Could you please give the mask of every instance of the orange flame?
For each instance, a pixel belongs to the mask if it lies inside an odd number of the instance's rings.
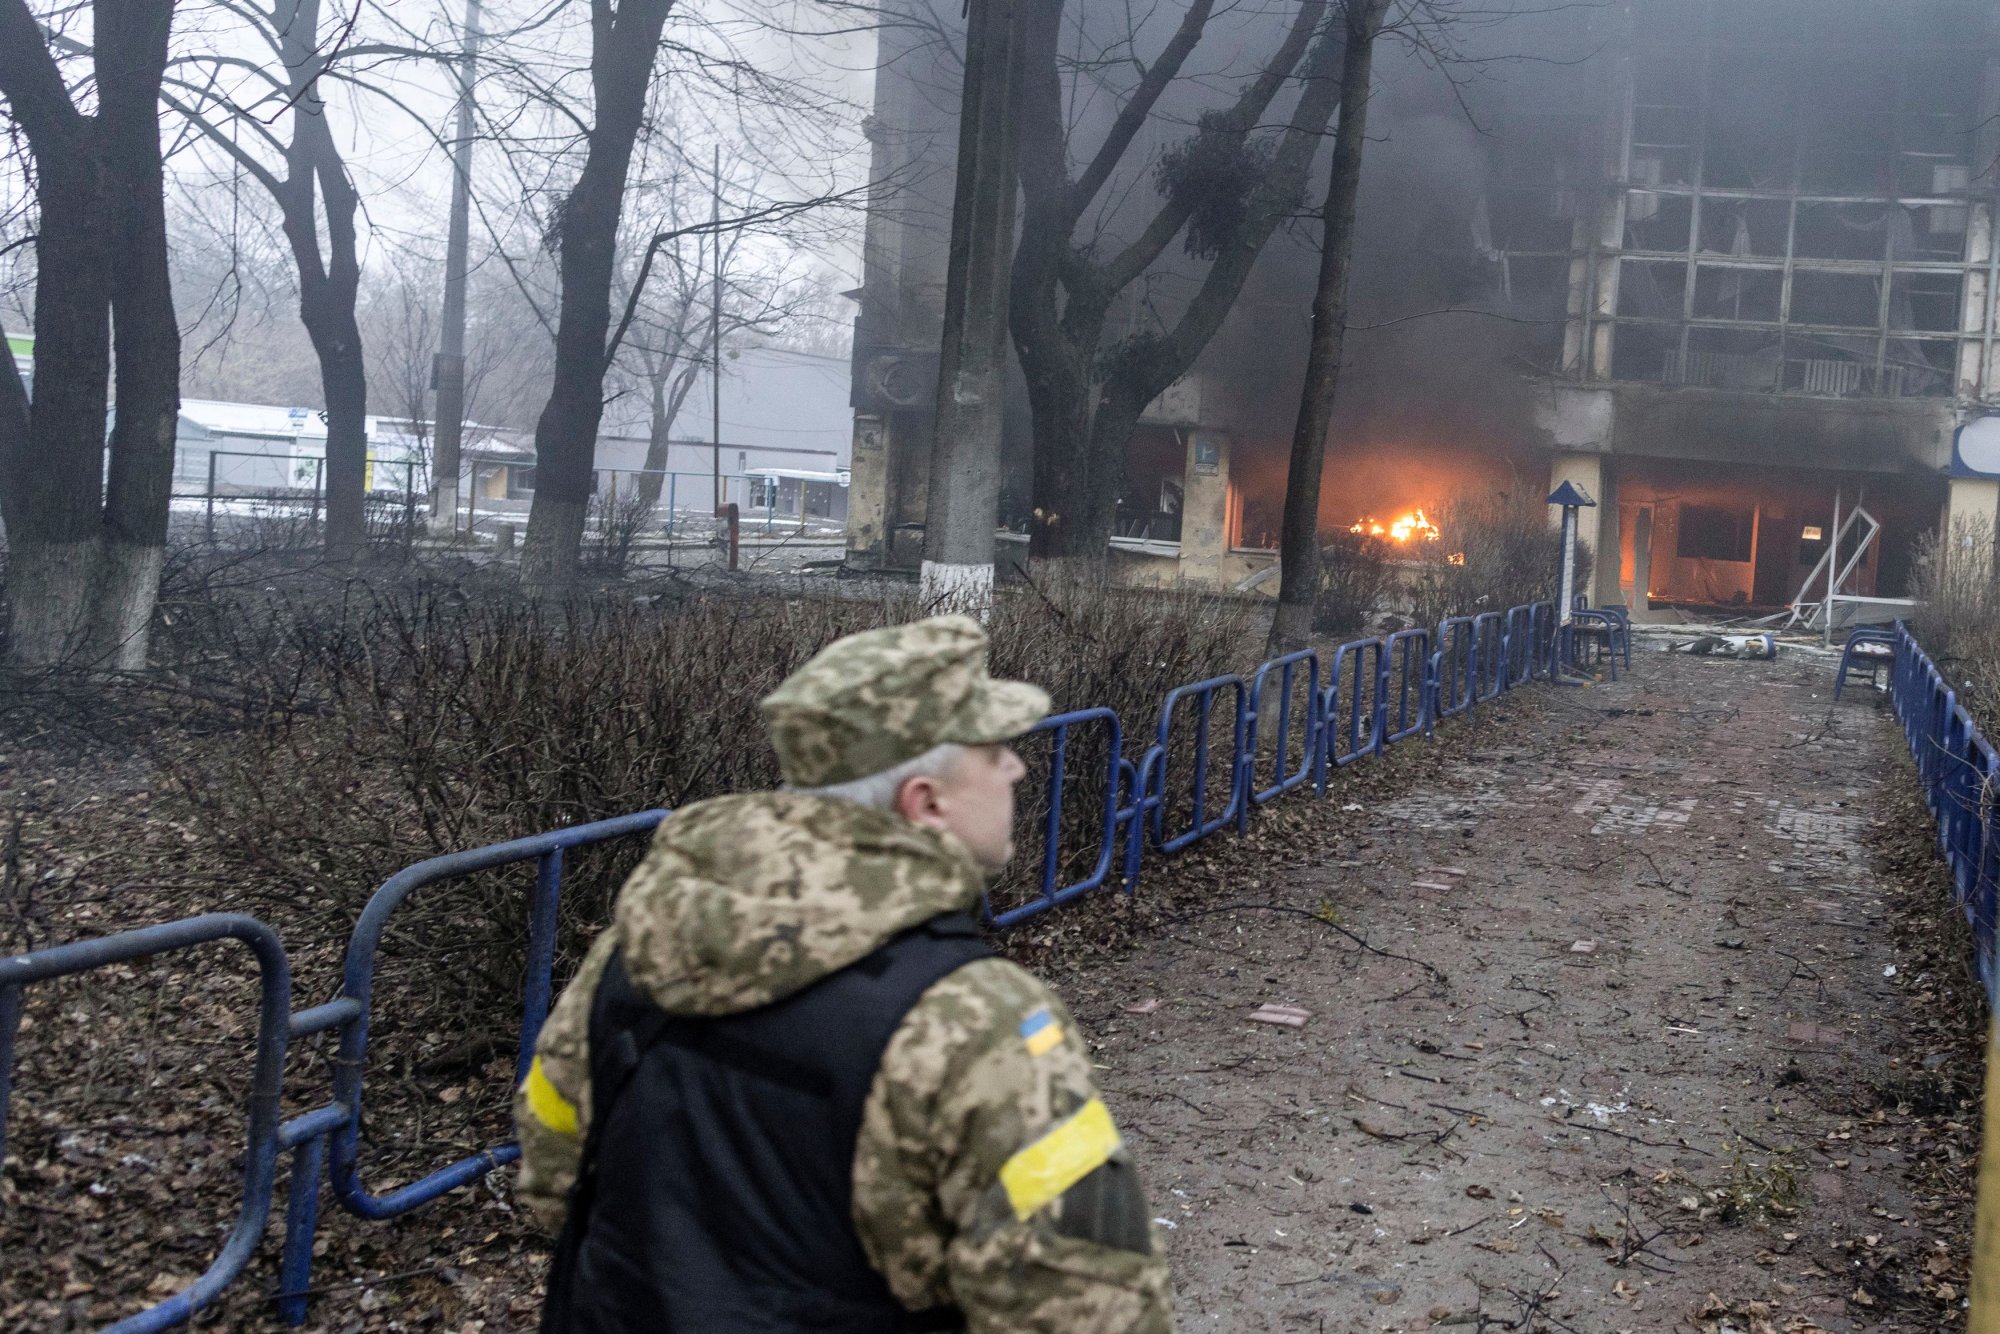
[[[1408,544],[1414,537],[1426,541],[1439,541],[1441,536],[1440,531],[1420,507],[1402,515],[1386,525],[1372,517],[1360,520],[1349,529],[1353,533],[1387,537],[1400,544]]]

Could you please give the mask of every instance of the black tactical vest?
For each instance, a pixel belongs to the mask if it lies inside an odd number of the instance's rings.
[[[900,1306],[866,1258],[851,1220],[852,1166],[864,1106],[882,1053],[907,1012],[930,984],[990,951],[967,914],[952,912],[897,937],[863,959],[782,1000],[744,1013],[718,1017],[668,1016],[634,986],[614,954],[595,994],[589,1025],[593,1116],[552,1271],[542,1325],[545,1334],[871,1334],[964,1328],[955,1308],[912,1313]]]

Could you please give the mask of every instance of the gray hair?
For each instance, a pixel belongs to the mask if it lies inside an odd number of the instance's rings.
[[[943,777],[957,764],[965,749],[961,743],[944,743],[889,768],[861,778],[817,788],[787,788],[800,795],[826,799],[844,800],[881,811],[893,811],[900,791],[905,782],[914,777]]]

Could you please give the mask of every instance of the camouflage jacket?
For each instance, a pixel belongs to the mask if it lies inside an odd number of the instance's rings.
[[[1059,999],[1031,974],[1002,959],[968,963],[929,988],[905,1017],[883,1053],[866,1105],[853,1163],[853,1221],[867,1257],[908,1309],[956,1305],[973,1331],[1171,1331],[1172,1320],[1165,1258],[1128,1155],[1094,1086],[1088,1050]],[[722,797],[670,816],[619,896],[612,924],[595,943],[541,1031],[531,1072],[515,1098],[523,1155],[518,1192],[545,1222],[559,1225],[591,1113],[587,1026],[596,985],[612,952],[620,950],[632,982],[670,1013],[734,1014],[781,998],[868,955],[904,929],[977,902],[983,875],[956,839],[855,804],[785,793]]]

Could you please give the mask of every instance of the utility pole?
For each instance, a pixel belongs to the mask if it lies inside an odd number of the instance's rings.
[[[992,604],[1008,339],[1008,294],[1017,188],[1012,109],[1017,84],[1022,0],[970,0],[954,205],[921,577],[921,597],[930,609],[964,611],[985,618]]]
[[[713,256],[711,307],[712,411],[713,466],[714,476],[714,507],[717,514],[721,514],[725,503],[721,469],[721,360],[720,321],[722,289],[722,250],[719,227],[720,187],[719,143],[713,148],[712,169],[712,201],[710,242]]]
[[[432,383],[436,396],[432,466],[431,532],[445,535],[455,531],[458,510],[465,371],[464,345],[466,280],[468,263],[469,195],[474,133],[474,83],[480,43],[481,0],[466,0],[453,162],[454,172],[448,229],[445,282],[439,348],[434,357]]]

